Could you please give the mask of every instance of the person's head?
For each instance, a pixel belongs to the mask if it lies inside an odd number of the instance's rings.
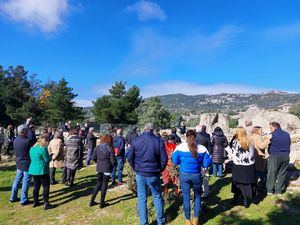
[[[59,131],[56,131],[54,135],[54,139],[62,139],[63,137],[63,132]]]
[[[48,133],[52,133],[53,129],[54,128],[48,127],[48,129],[47,127]]]
[[[107,144],[111,146],[113,146],[113,139],[112,135],[108,134],[107,134],[102,137],[101,138],[100,143],[103,144]]]
[[[9,130],[13,130],[13,125],[9,124],[7,128]]]
[[[246,129],[243,127],[239,126],[236,131],[236,136],[235,134],[236,139],[240,144],[242,148],[242,149],[247,150],[248,150],[250,145],[250,141],[247,135]]]
[[[30,126],[29,124],[29,129],[33,131],[35,131],[35,127],[32,123]],[[48,131],[47,130],[47,132],[48,132]]]
[[[214,133],[223,133],[223,131],[220,127],[216,127],[214,130]]]
[[[186,133],[186,135],[188,147],[193,157],[193,158],[197,158],[198,156],[198,150],[196,140],[196,134],[194,130],[188,130]]]
[[[202,131],[206,132],[207,128],[204,124],[202,127]]]
[[[281,128],[280,124],[277,122],[271,122],[270,125],[270,131],[272,132],[276,131],[276,130]]]
[[[93,133],[95,131],[94,127],[90,127],[89,129],[89,133]]]
[[[138,127],[135,125],[132,127],[133,132],[134,131],[136,131]]]
[[[196,131],[197,133],[201,132],[202,128],[202,126],[201,125],[197,125],[196,127]]]
[[[73,128],[73,130],[72,128],[69,132],[69,135],[78,135],[78,130]]]
[[[116,131],[116,135],[122,135],[122,128],[118,128]]]
[[[262,135],[262,127],[260,126],[254,126],[252,132],[252,134],[257,134]]]
[[[177,130],[174,126],[171,130],[172,134],[176,134],[177,132]]]
[[[172,143],[175,144],[175,136],[173,135],[169,135],[168,138],[168,143]]]
[[[144,129],[146,131],[153,132],[155,128],[153,123],[149,123],[151,122],[147,123],[146,122]]]
[[[45,135],[41,135],[43,136],[40,136],[36,144],[34,145],[38,145],[42,147],[47,147],[48,145],[48,137]]]
[[[28,127],[26,124],[23,124],[17,127],[18,136],[19,135],[25,137],[29,136],[28,135],[29,128]]]

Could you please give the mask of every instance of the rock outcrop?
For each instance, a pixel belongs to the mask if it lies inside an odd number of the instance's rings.
[[[225,134],[228,134],[229,132],[229,118],[227,114],[209,113],[204,113],[206,114],[202,114],[200,118],[200,125],[204,125],[207,126],[207,132],[211,134],[216,127],[221,127]]]

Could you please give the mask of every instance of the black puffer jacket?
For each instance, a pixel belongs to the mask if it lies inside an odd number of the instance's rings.
[[[226,147],[228,146],[228,141],[226,137],[223,133],[224,132],[219,131],[218,132],[214,132],[212,135],[211,143],[212,145],[212,153],[213,163],[223,163],[224,152]]]
[[[95,148],[93,156],[93,160],[97,163],[97,172],[100,173],[111,173],[113,169],[114,164],[116,163],[116,158],[113,149],[107,144],[102,144],[100,145],[99,145]]]
[[[211,140],[210,136],[207,132],[201,131],[202,132],[197,132],[196,135],[196,141],[198,145],[202,145],[206,147],[210,154],[211,154]]]
[[[82,166],[81,163],[83,149],[82,142],[78,135],[71,135],[67,141],[66,144],[66,149],[67,149],[65,161],[65,167],[66,167],[73,170],[77,169],[80,166]]]

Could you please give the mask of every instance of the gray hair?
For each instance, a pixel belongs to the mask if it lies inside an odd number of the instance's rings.
[[[29,128],[26,124],[25,124],[21,124],[23,125],[19,125],[17,128],[17,130],[18,134],[22,134],[30,129]]]
[[[93,128],[95,127],[90,127],[89,130],[90,133],[93,133],[95,129]]]
[[[144,129],[146,131],[152,131],[150,132],[154,131],[155,127],[154,128],[154,124],[149,122],[150,123],[146,123]]]

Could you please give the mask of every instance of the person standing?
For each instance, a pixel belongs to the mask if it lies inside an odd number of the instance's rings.
[[[161,173],[165,168],[167,164],[167,156],[163,141],[159,138],[155,136],[153,132],[155,128],[152,123],[146,123],[144,131],[140,136],[133,140],[132,145],[128,153],[128,161],[130,165],[136,173],[136,178],[138,197],[138,211],[140,219],[140,224],[144,225],[148,224],[147,196],[147,192],[148,188],[150,188],[153,198],[156,211],[158,225],[161,225],[165,223],[164,208],[164,201],[162,197],[160,179]]]
[[[198,145],[196,141],[196,133],[192,130],[188,130],[186,134],[187,142],[183,143],[176,147],[176,148],[172,155],[172,159],[173,163],[180,166],[180,174],[179,178],[181,187],[183,194],[183,203],[185,216],[187,225],[191,224],[198,225],[199,215],[200,217],[201,201],[201,187],[202,183],[201,172],[201,168],[208,168],[211,163],[211,158],[209,154],[207,149],[202,145]],[[194,199],[194,214],[193,223],[191,223],[191,217],[190,213],[191,209],[190,202],[190,190],[193,189],[195,198]]]
[[[174,136],[175,140],[175,144],[177,144],[177,145],[181,143],[181,139],[177,134],[177,130],[174,126],[171,130],[171,135]]]
[[[11,151],[15,150],[14,149],[13,145],[15,138],[15,134],[13,125],[9,124],[5,133],[5,137],[6,153],[7,155],[11,156]]]
[[[64,162],[64,144],[62,140],[63,136],[62,132],[58,131],[56,131],[54,135],[54,137],[50,142],[48,146],[48,151],[51,156],[52,154],[52,159],[50,163],[50,181],[52,185],[59,183],[55,180],[55,176],[56,170],[57,168],[61,168],[63,172]],[[63,175],[62,180],[66,180],[65,173],[63,173]]]
[[[196,140],[197,144],[206,147],[206,148],[211,155],[212,148],[211,143],[211,139],[210,134],[209,134],[206,132],[207,128],[205,125],[201,126],[202,125],[197,125],[196,128]],[[202,168],[202,172],[203,176],[202,175],[203,191],[203,198],[207,198],[209,195],[209,168],[206,169]]]
[[[228,141],[226,137],[223,132],[223,131],[220,127],[216,127],[212,135],[211,142],[212,148],[213,168],[213,174],[216,178],[216,176],[221,177],[223,176],[223,172],[224,153],[225,149],[228,145]]]
[[[255,161],[254,148],[249,137],[248,137],[246,129],[242,127],[238,127],[236,133],[235,138],[232,142],[232,149],[231,147],[232,153],[233,164],[232,173],[232,193],[234,193],[233,203],[236,204],[241,197],[242,197],[244,207],[247,208],[250,206],[253,197],[254,189],[256,185],[255,167],[254,165]]]
[[[94,149],[96,146],[97,137],[95,137],[94,133],[94,129],[95,128],[91,127],[90,126],[89,131],[87,135],[87,140],[88,150],[86,162],[87,166],[89,166],[93,156],[94,150]]]
[[[139,135],[137,132],[137,128],[138,128],[137,126],[133,126],[132,130],[129,131],[126,136],[126,143],[128,148],[130,148],[131,143],[134,139],[138,137]]]
[[[255,166],[256,174],[257,178],[259,178],[261,182],[265,183],[267,178],[267,162],[268,154],[267,149],[270,143],[270,138],[266,137],[265,139],[262,135],[263,135],[262,127],[258,126],[254,126],[253,128],[252,135],[252,141],[255,148]]]
[[[279,195],[283,194],[286,188],[286,183],[285,183],[288,165],[289,165],[289,158],[291,143],[291,139],[289,133],[282,130],[280,124],[276,122],[270,123],[271,137],[271,141],[269,151],[270,156],[268,160],[268,169],[267,182],[266,187],[267,185],[267,191],[269,195],[273,194],[274,192]]]
[[[30,163],[30,157],[29,152],[31,145],[30,147],[30,142],[28,137],[28,133],[29,129],[27,125],[24,124],[19,126],[18,127],[17,129],[18,135],[13,144],[16,160],[16,165],[17,173],[12,186],[12,190],[10,200],[11,203],[19,201],[17,197],[18,193],[18,189],[22,181],[22,189],[20,201],[21,206],[24,206],[30,204],[29,200],[28,199],[28,191],[30,184],[31,180],[31,176],[28,172]]]
[[[34,146],[30,148],[30,154],[31,164],[30,164],[28,173],[33,177],[34,184],[33,195],[34,201],[33,206],[34,208],[38,206],[39,206],[39,194],[40,188],[42,185],[43,189],[44,211],[55,207],[49,203],[50,180],[49,173],[49,162],[51,161],[51,157],[48,152],[47,149],[48,142],[48,138],[45,134],[45,136],[41,136]]]
[[[116,184],[115,179],[117,169],[118,171],[118,185],[123,185],[124,183],[122,177],[123,169],[125,161],[125,140],[123,136],[122,135],[122,129],[120,128],[116,130],[116,136],[113,137],[113,145],[116,158],[117,162],[114,166],[112,173],[112,185],[114,185]]]
[[[90,202],[89,206],[91,207],[96,204],[95,199],[99,191],[101,190],[101,193],[100,208],[103,208],[109,204],[105,203],[105,198],[109,180],[110,179],[114,164],[115,164],[116,160],[116,159],[113,148],[113,140],[112,136],[107,134],[101,138],[100,146],[99,144],[95,149],[93,156],[93,160],[97,163],[97,178],[98,176],[97,184],[93,191]]]
[[[82,149],[83,148],[82,143],[78,135],[77,130],[78,129],[71,129],[69,133],[70,136],[66,142],[66,155],[65,159],[66,177],[67,175],[66,182],[66,186],[73,186],[73,184],[77,168],[81,167],[80,166],[81,155]]]

